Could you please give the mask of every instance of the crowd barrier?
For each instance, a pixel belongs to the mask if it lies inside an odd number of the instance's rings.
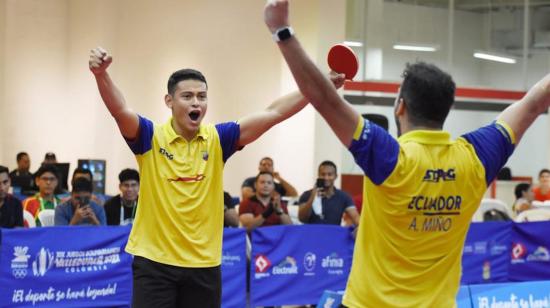
[[[46,227],[29,229],[2,229],[0,235],[0,307],[129,307],[132,292],[131,257],[123,251],[131,227]],[[354,240],[350,229],[336,226],[314,225],[278,226],[255,229],[252,234],[249,268],[250,278],[250,306],[296,305],[317,303],[325,290],[344,290],[351,264]],[[458,307],[550,307],[550,282],[541,280],[550,280],[550,256],[548,252],[550,222],[522,223],[473,223],[464,244],[462,286],[457,299]],[[246,234],[243,229],[225,229],[222,253],[222,306],[243,308],[247,305],[247,277]]]

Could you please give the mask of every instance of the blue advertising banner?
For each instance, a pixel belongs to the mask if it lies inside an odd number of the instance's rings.
[[[456,300],[457,306],[457,308],[472,308],[471,298],[470,293],[469,286],[465,285],[461,286],[460,287],[457,296]]]
[[[353,250],[353,240],[351,229],[338,226],[315,225],[306,226],[280,226],[266,227],[255,229],[252,234],[251,273],[251,306],[303,305],[303,304],[316,304],[325,290],[344,290],[350,270]]]
[[[512,227],[512,222],[486,222],[484,223],[472,223],[466,238],[463,250],[462,263],[462,271],[461,284],[470,284],[496,282],[504,282],[508,281],[508,273]]]
[[[521,308],[550,307],[550,281],[538,281],[536,282],[509,283],[474,285],[469,286],[473,305],[474,308],[487,308],[500,307]]]
[[[24,229],[2,229],[2,241],[0,247],[0,302],[3,307],[114,307],[129,306],[132,290],[132,271],[131,267],[132,257],[124,251],[130,227],[113,227],[67,226]]]
[[[546,222],[529,222],[527,223],[519,223],[515,224],[512,233],[512,247],[510,264],[509,269],[509,281],[516,281],[550,280],[550,256],[549,252],[550,244],[550,223]]]
[[[246,307],[246,271],[247,267],[246,246],[246,230],[233,228],[224,228],[222,254],[222,263],[221,267],[222,277],[222,307],[227,308],[239,308]]]

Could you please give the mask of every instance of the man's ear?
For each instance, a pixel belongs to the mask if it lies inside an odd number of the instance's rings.
[[[172,109],[173,104],[173,100],[171,95],[170,94],[166,94],[164,99],[165,101],[166,106],[171,109]]]
[[[406,108],[405,103],[403,99],[404,98],[400,98],[398,102],[398,104],[396,108],[395,109],[395,115],[398,116],[402,116],[405,112]]]

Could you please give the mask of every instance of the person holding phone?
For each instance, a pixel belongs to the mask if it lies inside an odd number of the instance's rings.
[[[92,200],[91,199],[93,189],[92,182],[87,179],[82,177],[74,180],[70,200],[62,204],[55,208],[55,214],[54,221],[56,226],[67,225],[106,225],[106,217],[104,209]]]
[[[346,212],[355,226],[359,225],[359,215],[351,197],[345,192],[336,188],[333,183],[337,178],[337,167],[333,162],[328,160],[323,162],[319,165],[318,172],[318,178],[314,188],[305,192],[300,196],[298,217],[301,222],[307,224],[325,224],[340,225],[344,214]]]

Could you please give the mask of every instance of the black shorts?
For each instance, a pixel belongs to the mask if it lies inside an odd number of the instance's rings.
[[[220,266],[208,268],[190,268],[173,266],[159,263],[153,261],[139,256],[135,256],[132,264],[133,272],[133,290],[132,307],[137,308],[192,307],[220,308],[221,304],[221,270]]]

